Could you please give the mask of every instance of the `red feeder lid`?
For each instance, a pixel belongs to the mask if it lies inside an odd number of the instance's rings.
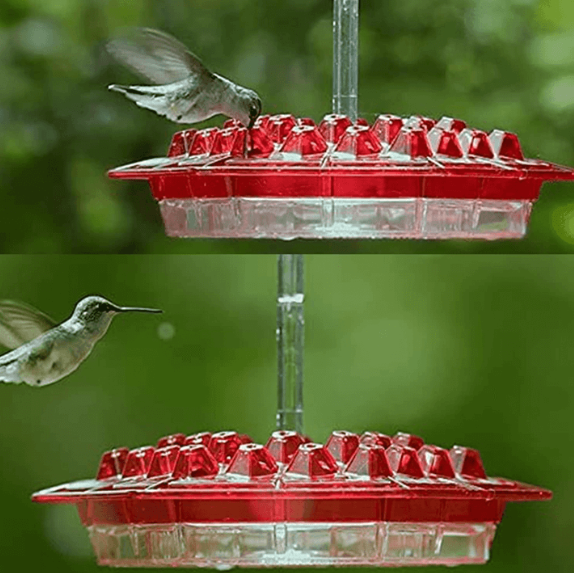
[[[119,503],[121,499],[133,498],[129,485],[138,482],[138,499],[143,501],[155,500],[158,508],[167,501],[181,504],[199,518],[218,522],[218,505],[242,498],[245,503],[231,504],[225,515],[225,521],[339,521],[369,520],[377,516],[393,521],[479,521],[486,516],[495,523],[501,519],[504,502],[549,499],[552,494],[547,490],[503,479],[487,477],[478,451],[455,445],[450,451],[424,443],[416,436],[399,433],[389,443],[387,436],[369,431],[361,436],[345,431],[334,431],[325,445],[306,442],[296,432],[274,432],[265,446],[243,440],[236,431],[213,433],[207,445],[198,439],[184,446],[184,433],[162,438],[158,444],[174,443],[156,448],[149,446],[132,449],[121,448],[104,453],[95,479],[62,485],[33,494],[34,501],[57,503]],[[123,512],[106,512],[105,518],[97,511],[84,515],[84,523],[130,523],[134,515]],[[152,511],[138,518],[151,523],[162,517]],[[441,504],[427,504],[430,498],[443,500]],[[250,494],[243,489],[247,483]],[[273,500],[266,497],[271,491]]]

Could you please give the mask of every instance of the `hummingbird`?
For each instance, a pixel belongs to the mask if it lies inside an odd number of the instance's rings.
[[[151,28],[136,28],[131,38],[118,38],[108,42],[107,49],[117,60],[136,73],[159,85],[147,86],[136,85],[130,86],[110,85],[108,89],[122,93],[141,107],[149,109],[177,123],[194,124],[218,114],[222,114],[237,120],[250,129],[261,112],[263,103],[255,91],[238,85],[226,78],[208,70],[201,61],[180,42],[166,33]]]
[[[54,383],[74,372],[88,356],[96,343],[104,336],[112,320],[117,314],[127,312],[138,312],[161,313],[161,310],[135,307],[120,307],[100,296],[88,296],[78,302],[70,318],[59,325],[45,314],[26,304],[5,300],[0,302],[0,343],[13,350],[0,357],[0,382],[13,383],[25,383],[35,387],[39,387]]]

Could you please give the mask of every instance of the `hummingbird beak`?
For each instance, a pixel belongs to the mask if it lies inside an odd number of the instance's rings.
[[[119,312],[136,312],[157,313],[162,313],[163,311],[159,309],[153,309],[138,307],[116,307],[116,311]]]

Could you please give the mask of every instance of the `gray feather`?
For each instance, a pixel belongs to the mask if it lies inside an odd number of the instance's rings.
[[[199,81],[209,79],[212,75],[197,57],[193,54],[180,42],[168,34],[148,28],[138,28],[132,31],[131,37],[121,38],[110,41],[107,45],[108,51],[120,62],[136,73],[145,77],[156,84],[164,84],[177,82],[195,75]]]
[[[19,374],[18,363],[14,362],[7,365],[0,365],[0,382],[19,384],[23,382]]]
[[[4,354],[0,357],[0,381],[10,383],[22,383],[23,381],[20,374],[20,362],[27,353],[29,345],[25,344],[8,353]]]

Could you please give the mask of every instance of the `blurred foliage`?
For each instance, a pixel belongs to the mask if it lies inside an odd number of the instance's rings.
[[[573,445],[574,357],[572,350],[574,257],[307,256],[305,430],[316,440],[324,440],[332,429],[406,431],[421,435],[429,442],[448,447],[456,443],[479,448],[489,475],[500,475],[551,488],[556,493],[552,502],[510,504],[495,540],[491,561],[480,570],[492,573],[574,571],[574,558],[569,546],[574,517]],[[106,336],[79,370],[61,382],[41,389],[11,385],[0,385],[0,487],[3,518],[0,522],[1,570],[87,573],[99,571],[74,508],[31,504],[29,494],[43,487],[95,475],[100,454],[113,446],[137,447],[171,433],[235,429],[263,442],[273,429],[275,402],[275,257],[274,256],[45,256],[0,256],[1,296],[26,300],[61,321],[70,314],[75,302],[86,294],[101,294],[120,304],[163,307],[164,315],[129,315],[117,317]]]
[[[144,25],[165,29],[184,41],[213,69],[261,92],[266,113],[289,112],[318,120],[331,109],[332,3],[326,0],[291,0],[282,3],[265,0],[57,0],[3,0],[0,6],[0,227],[0,252],[36,253],[143,252],[276,252],[280,250],[318,252],[574,252],[574,186],[570,183],[546,185],[533,213],[529,236],[524,241],[487,243],[449,242],[298,241],[291,243],[264,241],[178,241],[165,238],[158,210],[144,182],[108,181],[106,169],[150,156],[164,155],[176,126],[106,90],[107,84],[137,81],[135,77],[112,62],[103,49],[104,41],[129,26]],[[519,133],[526,154],[574,166],[574,4],[569,0],[444,0],[440,3],[415,0],[361,2],[360,45],[360,112],[371,121],[380,112],[460,117],[483,129],[501,128]],[[205,125],[221,124],[221,118],[214,118]]]

